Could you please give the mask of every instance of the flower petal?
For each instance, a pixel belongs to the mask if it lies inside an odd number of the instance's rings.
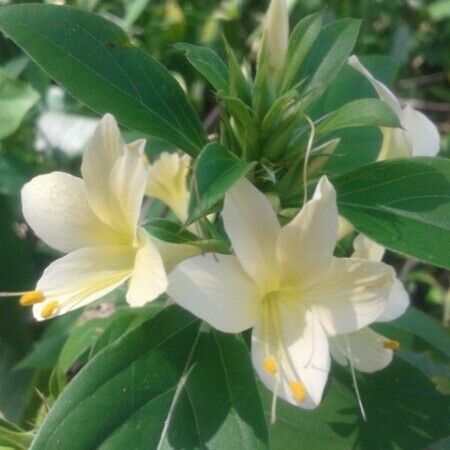
[[[387,304],[381,315],[377,318],[377,322],[388,322],[396,319],[404,314],[410,303],[408,294],[400,280],[395,279],[390,291]]]
[[[402,119],[402,109],[400,104],[396,96],[382,83],[374,78],[372,74],[364,67],[356,56],[353,55],[348,58],[348,64],[353,68],[363,75],[372,85],[381,99],[388,104],[391,108],[397,115],[400,120]]]
[[[156,246],[160,254],[164,264],[165,270],[169,273],[180,263],[185,260],[201,254],[201,250],[197,247],[191,245],[183,244],[177,244],[154,239],[154,243]]]
[[[393,351],[387,348],[382,344],[390,340],[368,328],[365,328],[349,334],[330,338],[330,345],[333,349],[332,353],[333,357],[338,356],[337,362],[345,366],[347,361],[351,361],[355,369],[361,372],[372,373],[381,370],[389,365],[393,358]]]
[[[318,316],[328,335],[345,334],[355,331],[364,327],[375,321],[385,308],[394,279],[394,270],[389,266],[382,263],[356,259],[334,258],[327,272],[322,274],[322,280],[299,294],[302,301],[310,305]]]
[[[168,294],[177,303],[221,331],[234,333],[240,332],[253,326],[259,315],[261,302],[255,285],[242,268],[234,256],[208,254],[189,259],[179,264],[169,276]]]
[[[82,176],[85,182],[88,195],[88,201],[95,213],[107,224],[113,225],[110,209],[110,174],[118,158],[124,154],[125,144],[121,137],[120,131],[113,116],[109,114],[104,115],[88,143],[82,160],[81,171]]]
[[[402,124],[406,131],[407,137],[412,149],[412,156],[436,156],[440,149],[440,135],[438,130],[434,123],[430,120],[422,113],[414,109],[408,104],[403,111],[403,119]]]
[[[52,302],[58,302],[57,315],[63,314],[74,309],[84,306],[100,298],[113,290],[129,278],[133,269],[136,250],[126,246],[104,246],[102,247],[90,247],[77,250],[55,261],[47,267],[37,284],[37,290],[43,292],[46,298],[45,302],[35,305],[33,310],[37,319],[42,319],[41,313],[44,306]]]
[[[148,176],[148,163],[146,159],[142,154],[142,147],[127,147],[123,155],[118,158],[111,171],[109,182],[110,208],[110,214],[115,228],[125,233],[134,237],[136,233]]]
[[[225,196],[223,215],[225,229],[231,241],[234,251],[242,266],[258,286],[264,289],[277,282],[278,274],[276,263],[276,247],[280,226],[274,211],[268,199],[250,183],[247,179],[243,178],[234,185]]]
[[[84,247],[99,245],[105,245],[109,243],[122,243],[124,238],[99,220],[92,211],[87,201],[83,180],[68,174],[60,172],[55,172],[35,177],[23,187],[21,194],[23,213],[26,220],[37,236],[50,246],[55,249],[65,253]]]
[[[133,307],[142,306],[148,302],[153,300],[166,291],[168,283],[166,274],[160,253],[148,234],[142,230],[139,234],[139,238],[142,243],[141,247],[137,250],[134,267],[130,280],[126,297],[127,301]]]
[[[309,311],[302,313],[299,306],[297,312],[280,305],[280,324],[283,337],[283,344],[293,369],[295,380],[289,377],[283,367],[283,362],[278,361],[278,373],[270,376],[263,368],[264,360],[266,356],[266,347],[272,350],[275,355],[279,342],[265,342],[265,334],[261,323],[259,321],[254,327],[252,337],[252,358],[254,367],[264,385],[273,392],[276,390],[277,395],[293,405],[308,409],[315,408],[320,403],[327,380],[330,367],[330,359],[328,341],[325,331],[317,318]],[[305,400],[300,402],[295,399],[288,383],[300,380],[305,390]],[[279,385],[276,389],[277,377],[279,378]]]
[[[354,253],[352,254],[352,258],[365,259],[372,261],[381,261],[383,257],[385,252],[385,248],[375,242],[364,235],[360,233],[354,240],[353,245],[354,249]]]
[[[190,157],[186,155],[181,156],[177,153],[173,153],[163,152],[156,161],[151,164],[149,169],[148,180],[146,195],[160,200],[166,204],[175,214],[182,224],[187,220],[190,194],[187,188],[187,179],[190,163]]]
[[[278,256],[283,278],[286,284],[306,286],[312,284],[327,268],[330,263],[337,240],[338,228],[338,213],[336,203],[336,191],[326,177],[322,177],[311,200],[307,202],[299,213],[289,224],[282,228],[278,242]]]

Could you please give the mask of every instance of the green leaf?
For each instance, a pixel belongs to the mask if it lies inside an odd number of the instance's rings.
[[[31,350],[17,365],[15,369],[23,369],[27,368],[40,369],[51,369],[57,363],[58,357],[65,342],[75,327],[75,323],[83,311],[79,310],[51,320],[39,340],[35,341]]]
[[[52,77],[88,106],[99,113],[111,112],[124,125],[165,140],[179,147],[192,155],[196,155],[207,141],[199,119],[178,83],[166,69],[142,50],[132,46],[125,32],[115,24],[97,15],[70,7],[36,4],[6,6],[0,9],[0,29],[13,40]]]
[[[231,448],[252,450],[267,448],[267,431],[246,346],[239,337],[220,333],[204,328],[199,321],[177,307],[170,307],[111,345],[89,362],[61,394],[48,415],[31,447],[32,450],[55,448],[78,450],[93,448],[104,450],[117,450],[126,448],[173,449],[218,449]]]
[[[174,46],[179,50],[184,51],[188,60],[206,79],[214,87],[217,92],[221,90],[229,93],[228,72],[227,66],[214,50],[205,47],[201,47],[186,43],[179,43]]]
[[[22,122],[26,114],[39,100],[39,94],[29,85],[19,80],[12,80],[5,74],[3,70],[0,70],[0,139],[3,139],[16,131]]]
[[[24,163],[13,156],[8,154],[0,154],[0,194],[11,196],[16,196],[17,194],[25,183],[31,176],[31,170]]]
[[[386,326],[391,326],[403,331],[419,337],[425,341],[429,345],[439,350],[450,358],[450,336],[446,330],[437,322],[428,315],[413,307],[409,307],[405,314],[393,322],[389,322]]]
[[[188,244],[200,248],[205,251],[224,253],[228,253],[229,246],[225,243],[216,239],[199,239],[199,237],[189,231],[182,225],[166,219],[157,218],[150,221],[145,227],[152,236],[162,241],[178,244]]]
[[[360,25],[360,21],[353,19],[342,19],[326,26],[322,29],[300,72],[298,79],[309,78],[305,88],[306,91],[317,89],[325,90],[336,78],[352,52],[358,36]]]
[[[317,13],[306,16],[297,24],[292,33],[289,40],[289,46],[285,64],[282,72],[283,76],[281,84],[280,92],[283,93],[290,89],[295,83],[296,76],[304,60],[308,54],[317,38],[321,29],[323,16],[322,13]]]
[[[450,161],[442,158],[413,158],[405,160],[393,160],[374,163],[333,179],[338,195],[339,213],[349,220],[359,232],[363,233],[380,244],[394,251],[405,254],[444,268],[450,269]]]
[[[27,450],[33,438],[33,433],[25,431],[15,425],[0,417],[0,447],[5,446],[13,450]]]
[[[334,131],[346,128],[363,127],[367,126],[380,127],[400,128],[401,125],[397,116],[391,108],[383,101],[376,99],[360,99],[348,103],[324,117],[316,126],[316,134],[318,138],[322,137]]]
[[[211,208],[219,201],[232,186],[237,181],[242,177],[253,167],[253,163],[246,163],[241,161],[235,156],[218,143],[209,143],[202,151],[197,159],[194,174],[194,181],[193,194],[191,197],[189,224],[197,220],[208,213]]]
[[[276,424],[270,428],[271,442],[271,449],[276,450],[294,449],[299,450],[378,450],[382,449],[403,450],[421,450],[438,440],[448,435],[450,431],[448,397],[439,394],[429,380],[418,371],[413,371],[410,365],[398,358],[394,358],[393,363],[387,368],[374,374],[358,374],[358,382],[362,400],[367,416],[367,423],[362,420],[350,375],[346,369],[334,366],[330,375],[329,385],[320,406],[312,411],[306,411],[289,405],[281,401],[278,402]],[[262,388],[266,411],[270,409],[271,394]]]
[[[94,319],[88,320],[77,327],[71,332],[60,353],[58,363],[59,366],[63,372],[67,372],[76,361],[84,354],[88,351],[93,344],[104,331],[106,327],[111,320],[111,318],[92,318]]]

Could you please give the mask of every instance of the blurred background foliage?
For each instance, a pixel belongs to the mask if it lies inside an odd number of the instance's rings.
[[[43,268],[55,255],[35,239],[20,216],[20,187],[33,176],[58,169],[78,174],[82,146],[97,123],[95,115],[56,85],[10,41],[0,37],[0,291],[12,291],[32,288]],[[440,156],[450,157],[450,0],[289,0],[292,24],[311,12],[325,10],[328,22],[343,17],[362,18],[362,28],[356,54],[388,54],[398,66],[398,76],[395,88],[399,96],[430,117],[438,125],[443,138]],[[212,133],[217,113],[216,100],[210,88],[196,73],[172,44],[178,41],[213,47],[223,55],[223,33],[241,58],[249,55],[249,61],[254,64],[258,40],[261,34],[260,26],[268,1],[234,0],[54,0],[58,4],[65,3],[102,14],[126,29],[135,44],[145,49],[169,68],[185,88],[208,128]],[[0,307],[0,411],[9,419],[26,427],[41,405],[40,397],[52,398],[49,385],[58,391],[58,374],[49,372],[80,313],[41,324],[35,323],[27,310],[22,309],[12,300],[2,300]],[[448,327],[450,320],[450,276],[448,272],[388,253],[387,260],[396,267],[411,293],[413,303]],[[87,348],[98,331],[98,323],[83,329],[81,341]],[[150,157],[167,148],[166,143],[150,139],[147,150]],[[0,0],[0,4],[19,3]],[[132,132],[126,132],[129,139],[134,137]],[[76,349],[78,353],[84,349],[78,345]]]

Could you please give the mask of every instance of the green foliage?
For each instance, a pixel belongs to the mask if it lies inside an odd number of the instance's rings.
[[[228,189],[237,181],[242,177],[249,172],[253,164],[240,161],[232,154],[219,144],[212,143],[207,145],[202,151],[197,160],[194,172],[193,189],[193,193],[191,202],[189,224],[208,214],[217,202],[222,199]]]
[[[65,86],[70,92],[99,113],[110,112],[124,125],[169,141],[193,155],[197,154],[206,140],[202,127],[197,115],[189,104],[180,86],[165,68],[141,50],[133,47],[125,33],[113,23],[98,16],[71,8],[48,5],[15,5],[0,8],[0,28],[18,44],[54,78]]]
[[[339,211],[355,228],[388,249],[386,261],[395,266],[410,291],[413,304],[448,323],[450,315],[449,273],[450,265],[450,190],[449,139],[444,137],[441,157],[377,162],[383,139],[379,127],[399,127],[398,117],[379,98],[369,81],[345,63],[351,53],[388,53],[392,56],[360,56],[361,63],[377,78],[437,122],[441,131],[448,134],[448,36],[448,2],[290,1],[292,30],[284,68],[275,83],[261,38],[260,24],[265,1],[135,0],[73,0],[74,7],[43,4],[23,4],[0,7],[0,30],[10,39],[0,38],[0,258],[0,291],[31,290],[38,276],[56,255],[44,248],[26,227],[20,214],[19,190],[33,175],[59,170],[79,175],[79,158],[46,141],[42,153],[35,152],[42,116],[49,112],[90,119],[93,113],[112,112],[123,126],[127,142],[145,136],[150,163],[163,151],[181,150],[191,155],[189,219],[185,225],[172,220],[162,202],[150,200],[144,216],[146,230],[158,241],[195,246],[201,252],[232,253],[220,216],[222,198],[234,183],[246,176],[270,198],[282,221],[298,213],[304,193],[303,172],[308,175],[308,194],[322,175],[327,175],[337,189]],[[349,368],[333,365],[321,406],[309,412],[278,401],[276,424],[268,425],[273,397],[258,382],[250,361],[248,335],[222,335],[175,306],[166,308],[167,296],[141,308],[128,308],[121,293],[101,300],[103,304],[35,325],[30,313],[11,300],[0,301],[0,409],[8,419],[0,419],[0,449],[121,449],[125,448],[331,450],[385,450],[443,449],[449,446],[450,340],[448,330],[419,309],[411,308],[394,322],[373,325],[376,331],[401,343],[390,367],[375,374],[356,374],[367,421],[363,421]],[[341,243],[340,256],[350,256],[353,233]],[[408,275],[410,261],[405,256],[424,261]],[[46,74],[62,86],[57,92]],[[363,17],[362,22],[342,16]]]
[[[221,334],[203,327],[198,320],[173,306],[118,340],[96,356],[71,383],[56,402],[31,447],[33,450],[55,446],[76,449],[95,447],[109,449],[150,447],[155,448],[201,448],[206,445],[210,448],[220,449],[226,447],[247,449],[267,448],[267,431],[258,396],[245,344],[235,336]]]
[[[338,202],[340,213],[344,216],[361,232],[388,248],[423,260],[444,268],[450,269],[450,255],[449,224],[447,219],[450,215],[449,193],[450,189],[450,163],[447,159],[431,158],[415,158],[408,160],[396,160],[379,162],[370,166],[365,166],[335,179],[334,183],[338,193]]]

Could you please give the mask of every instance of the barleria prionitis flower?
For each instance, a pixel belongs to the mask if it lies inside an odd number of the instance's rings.
[[[166,290],[167,278],[162,259],[149,234],[138,224],[142,201],[148,181],[148,163],[143,154],[145,141],[140,140],[127,145],[122,140],[119,129],[114,118],[107,114],[102,119],[90,141],[83,156],[81,171],[82,179],[60,171],[38,176],[25,185],[22,190],[22,204],[24,217],[37,236],[53,249],[67,254],[48,266],[37,284],[35,292],[27,293],[21,298],[22,305],[34,305],[33,310],[36,319],[43,319],[62,314],[95,301],[129,280],[126,300],[132,306],[140,306],[156,298]]]
[[[417,156],[434,156],[439,152],[440,146],[440,136],[437,127],[422,113],[414,109],[408,104],[403,108],[396,96],[382,83],[374,78],[372,74],[363,66],[357,57],[353,55],[348,59],[348,64],[364,76],[370,82],[380,98],[393,110],[398,117],[403,129],[398,128],[381,128],[383,135],[383,142],[379,156],[379,160]]]
[[[320,181],[312,199],[306,203],[298,214],[288,225],[281,227],[268,199],[246,179],[241,180],[226,194],[223,215],[225,229],[232,243],[234,254],[229,256],[207,254],[189,259],[178,265],[169,277],[168,294],[179,304],[221,331],[235,333],[253,327],[251,352],[254,366],[262,381],[274,394],[297,406],[314,409],[320,402],[330,368],[328,337],[348,333],[364,328],[378,318],[386,306],[394,278],[394,270],[383,263],[357,259],[339,259],[332,256],[337,240],[338,220],[335,190],[325,176]]]
[[[355,369],[362,372],[371,373],[382,369],[389,365],[392,360],[394,351],[399,347],[399,343],[381,335],[370,328],[367,327],[349,334],[332,337],[330,341],[330,348],[333,358],[342,365],[346,365],[349,361]],[[399,279],[395,279],[390,291],[387,304],[381,314],[376,320],[376,322],[388,322],[394,320],[402,315],[406,310],[409,304],[409,297],[403,285]],[[354,241],[354,251],[352,258],[364,259],[374,261],[381,261],[384,255],[385,249],[363,235],[359,234]]]

